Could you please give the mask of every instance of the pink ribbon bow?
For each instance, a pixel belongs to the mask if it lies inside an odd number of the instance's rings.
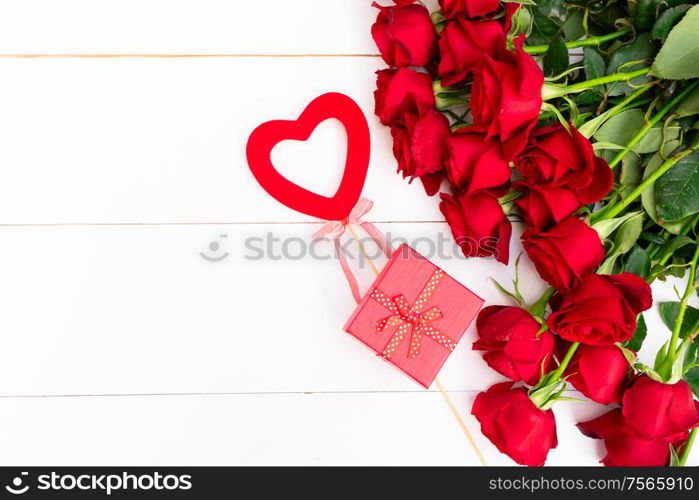
[[[373,239],[385,254],[389,257],[392,252],[392,248],[383,235],[372,223],[365,221],[361,218],[372,208],[373,202],[365,198],[361,198],[352,210],[347,218],[341,221],[331,221],[326,223],[315,233],[311,236],[315,241],[324,238],[328,238],[333,240],[338,258],[343,271],[347,279],[354,298],[357,302],[361,302],[361,295],[359,291],[357,280],[350,269],[345,252],[340,243],[340,238],[345,231],[347,225],[352,225],[360,227]]]
[[[391,298],[378,289],[372,290],[370,297],[389,310],[393,314],[378,321],[376,329],[377,333],[381,333],[385,330],[394,327],[398,327],[380,355],[385,359],[390,359],[407,335],[411,333],[408,357],[413,359],[419,355],[423,336],[428,336],[450,351],[454,350],[456,343],[453,339],[433,327],[430,323],[443,317],[440,308],[435,306],[427,310],[423,310],[425,306],[444,277],[444,272],[438,268],[432,275],[427,283],[420,293],[415,303],[411,306],[402,294]]]

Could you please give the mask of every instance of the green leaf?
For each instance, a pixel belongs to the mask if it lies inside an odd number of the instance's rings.
[[[640,238],[641,239],[661,246],[666,244],[666,240],[659,235],[651,232],[643,231]]]
[[[544,74],[547,76],[555,76],[560,74],[567,70],[569,65],[569,61],[568,50],[562,37],[556,36],[549,42],[549,47],[543,58],[543,62]]]
[[[586,79],[590,80],[602,77],[606,75],[606,64],[601,54],[593,47],[585,47],[583,51],[583,59]],[[586,91],[602,96],[606,86],[601,86],[591,91]]]
[[[695,367],[685,372],[683,378],[690,386],[695,396],[699,399],[699,366],[695,366]]]
[[[536,9],[548,19],[560,26],[566,21],[569,15],[569,11],[565,0],[536,0]]]
[[[608,256],[598,268],[597,271],[598,274],[616,274],[614,271],[616,263],[622,254],[618,252],[614,252],[612,255]]]
[[[649,130],[645,135],[631,150],[639,154],[654,153],[659,150],[663,143],[676,140],[679,136],[681,131],[681,128],[677,122],[674,121],[664,128],[662,124],[658,124]]]
[[[605,240],[618,228],[628,220],[632,218],[643,214],[639,211],[640,212],[636,212],[630,213],[618,218],[608,219],[597,222],[591,227],[598,232],[600,239]]]
[[[635,245],[627,255],[624,270],[645,279],[649,273],[651,265],[651,261],[646,251],[638,245]]]
[[[608,238],[624,221],[636,214],[641,212],[636,212],[632,214],[627,214],[622,217],[610,219],[606,219],[598,222],[592,225],[591,227],[596,230],[600,238],[600,239],[604,240]]]
[[[641,349],[643,343],[647,335],[647,326],[643,314],[639,314],[637,320],[637,324],[636,329],[632,338],[624,344],[627,348],[637,352]]]
[[[687,305],[680,333],[680,337],[683,338],[690,334],[696,332],[699,327],[699,310]],[[670,331],[674,330],[675,325],[680,303],[678,302],[664,302],[659,305],[660,314],[663,321]]]
[[[655,188],[655,183],[644,190],[641,195],[642,206],[651,219],[657,223],[658,223],[658,219],[656,203]],[[644,179],[651,175],[656,170],[661,166],[664,160],[663,154],[659,151],[649,160],[644,170]],[[662,153],[668,154],[679,146],[679,141],[670,141],[664,145]]]
[[[696,341],[691,343],[685,357],[684,364],[684,368],[685,372],[691,369],[697,365],[697,358],[699,355],[699,342]]]
[[[621,46],[615,51],[611,55],[607,69],[607,75],[612,75],[616,73],[620,70],[624,72],[629,72],[640,69],[647,65],[646,60],[652,59],[655,55],[657,51],[657,44],[652,38],[650,33],[641,33],[633,43]],[[615,82],[608,84],[608,95],[615,96],[630,93],[635,89],[626,82]],[[650,78],[646,76],[643,76],[632,79],[630,83],[636,86],[649,82]]]
[[[681,118],[682,117],[691,116],[699,113],[699,87],[698,87],[682,100],[673,113],[674,114]]]
[[[652,27],[656,14],[656,6],[659,0],[638,0],[635,8],[633,20],[633,25],[640,30],[646,30]]]
[[[527,42],[532,45],[547,45],[551,37],[556,35],[560,27],[545,17],[535,12],[531,22],[531,32],[527,38]]]
[[[629,218],[621,224],[614,234],[613,241],[617,252],[624,254],[633,248],[639,237],[643,228],[643,221],[644,217],[642,212],[636,212],[635,215]]]
[[[665,40],[673,27],[683,18],[686,13],[692,6],[687,4],[685,4],[665,10],[658,18],[653,25],[651,32],[655,39]]]
[[[699,212],[699,152],[695,151],[681,159],[655,182],[655,193],[658,219],[662,221],[675,221]]]
[[[566,21],[562,24],[561,29],[566,40],[571,41],[580,39],[586,33],[583,24],[584,17],[583,10],[577,9],[571,12]]]
[[[631,109],[620,113],[607,120],[597,131],[594,136],[598,143],[611,144],[622,146],[627,144],[631,139],[645,124],[645,112],[641,109]],[[663,144],[673,141],[679,137],[682,128],[673,120],[667,127],[659,124],[651,128],[630,150],[639,154],[653,153],[659,150]]]
[[[584,64],[586,79],[590,80],[602,77],[606,75],[606,64],[600,53],[594,47],[585,47],[583,52],[584,56]]]
[[[660,253],[655,257],[659,260],[661,260],[667,255],[671,255],[680,249],[687,245],[694,243],[694,240],[687,236],[683,235],[674,237],[666,243],[662,248]]]
[[[630,193],[639,183],[642,177],[641,158],[638,154],[629,153],[624,156],[621,163],[621,168],[619,180],[620,184],[619,193],[624,200]]]
[[[699,5],[691,8],[682,19],[670,32],[654,62],[651,71],[652,75],[665,79],[675,79],[679,80],[699,77],[699,28]]]
[[[622,112],[608,119],[593,135],[597,142],[605,142],[615,144],[622,146],[628,143],[633,136],[645,123],[645,115],[643,111],[639,109],[631,109]]]

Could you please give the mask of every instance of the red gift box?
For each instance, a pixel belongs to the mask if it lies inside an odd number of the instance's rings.
[[[356,337],[384,358],[402,370],[424,387],[428,388],[483,304],[483,300],[410,247],[404,244],[397,249],[345,325],[345,330]]]

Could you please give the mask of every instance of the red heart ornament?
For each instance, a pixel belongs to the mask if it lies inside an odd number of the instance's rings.
[[[345,220],[359,199],[365,180],[369,162],[370,150],[370,136],[367,121],[362,111],[356,103],[346,95],[338,93],[326,93],[313,100],[305,109],[298,119],[294,121],[277,120],[264,123],[256,128],[249,137],[246,150],[248,165],[257,181],[273,198],[292,209],[305,214],[327,220]],[[326,197],[308,190],[286,179],[275,168],[271,160],[271,150],[280,142],[286,140],[295,140],[306,141],[321,122],[334,117],[344,125],[347,137],[347,153],[345,167],[340,186],[333,197]]]

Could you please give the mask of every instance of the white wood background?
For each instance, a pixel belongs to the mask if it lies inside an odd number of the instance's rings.
[[[369,118],[373,140],[371,164],[364,194],[377,202],[369,217],[384,231],[413,242],[449,234],[433,200],[395,175],[389,134],[372,115],[374,72],[382,66],[368,32],[376,14],[368,0],[61,0],[0,0],[0,8],[0,430],[0,465],[408,464],[478,464],[477,459],[437,390],[425,391],[341,330],[354,305],[335,261],[245,260],[244,239],[266,235],[307,239],[320,223],[277,204],[256,185],[245,164],[244,145],[252,128],[272,118],[294,118],[313,97],[328,91],[346,92],[360,104]],[[274,155],[280,169],[300,183],[327,193],[337,184],[345,145],[341,127],[327,122],[305,143],[280,144]],[[471,328],[439,375],[491,464],[513,464],[482,437],[469,411],[475,394],[500,380],[469,347],[475,336]],[[605,411],[593,403],[562,403],[556,406],[560,445],[548,458],[551,465],[595,464],[601,457],[601,443],[582,437],[572,424]],[[434,257],[435,262],[492,304],[504,302],[487,278],[507,281],[514,271],[493,261]],[[651,329],[643,356],[648,360],[667,334],[654,311],[646,315]],[[525,289],[532,300],[544,288],[527,261],[522,270]],[[230,256],[218,264],[204,261],[199,255],[215,239]],[[655,286],[656,299],[673,300],[671,284]],[[207,57],[152,58],[153,54],[199,54]],[[367,286],[373,274],[365,268],[362,285]],[[65,58],[65,54],[92,54],[91,58]],[[127,58],[101,57],[116,54],[141,55]],[[384,433],[390,424],[392,439],[387,444]],[[30,53],[54,57],[16,58]],[[513,255],[521,250],[515,238]]]

